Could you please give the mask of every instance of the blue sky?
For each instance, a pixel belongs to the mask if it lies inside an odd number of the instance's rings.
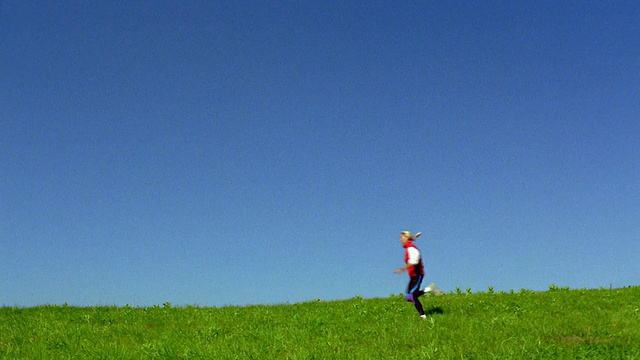
[[[442,289],[547,289],[550,284],[580,288],[639,285],[640,223],[640,5],[634,1],[327,2],[97,1],[3,1],[0,9],[0,306],[49,304],[143,306],[162,304],[211,306],[290,303],[322,298],[383,297],[403,291],[408,277],[392,273],[402,262],[403,252],[398,239],[401,230],[423,231],[417,245],[423,250],[428,282],[436,281]]]

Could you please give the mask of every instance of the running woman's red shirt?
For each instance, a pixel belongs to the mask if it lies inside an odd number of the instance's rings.
[[[415,265],[408,268],[407,270],[409,277],[414,277],[420,275],[424,275],[424,269],[422,260],[422,256],[420,256],[420,260],[419,260],[418,264]],[[405,264],[408,262],[409,258],[409,248],[412,247],[418,250],[419,252],[419,250],[412,241],[407,241],[404,245],[405,250],[405,254],[404,261],[405,259]]]

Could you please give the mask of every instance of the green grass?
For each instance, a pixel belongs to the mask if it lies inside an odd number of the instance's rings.
[[[553,284],[547,292],[520,291],[512,293],[493,293],[492,289],[484,293],[452,293],[437,297],[427,296],[422,298],[430,317],[421,321],[410,303],[395,295],[380,299],[354,299],[329,302],[317,301],[288,305],[209,308],[191,307],[174,308],[168,303],[150,308],[45,306],[28,308],[0,307],[0,359],[323,359],[329,358],[348,359],[563,359],[640,359],[640,286],[620,289],[580,290],[560,289]]]

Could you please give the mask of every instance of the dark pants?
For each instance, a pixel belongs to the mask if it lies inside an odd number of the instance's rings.
[[[419,276],[414,276],[410,278],[410,280],[405,297],[406,300],[413,303],[416,309],[420,315],[424,315],[425,313],[422,305],[418,297],[424,294],[424,292],[420,290],[420,288],[424,275],[417,275]]]

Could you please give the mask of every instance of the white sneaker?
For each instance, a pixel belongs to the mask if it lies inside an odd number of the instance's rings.
[[[427,318],[428,317],[424,314],[419,316],[421,317],[419,318],[426,320]]]
[[[435,283],[432,283],[422,291],[425,293],[432,293],[437,296],[442,295],[443,292],[439,289]]]

